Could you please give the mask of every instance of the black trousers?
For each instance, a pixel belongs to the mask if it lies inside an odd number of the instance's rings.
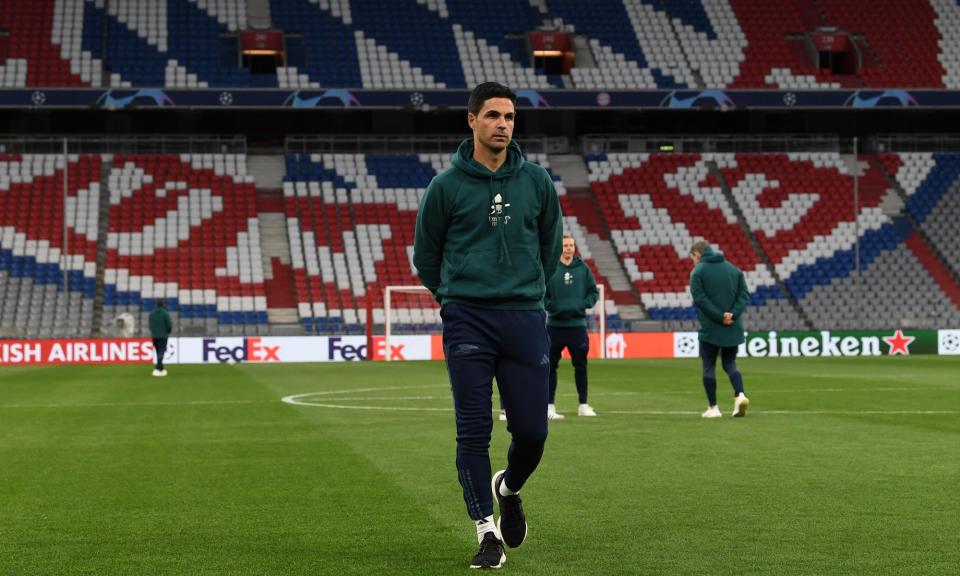
[[[716,378],[716,365],[718,354],[721,358],[722,366],[729,378],[734,391],[734,397],[744,392],[742,376],[736,364],[736,358],[738,351],[738,346],[724,347],[719,347],[707,342],[700,341],[700,354],[702,362],[703,384],[710,406],[717,405],[716,394],[717,383]]]
[[[165,338],[153,338],[153,343],[156,353],[156,359],[155,361],[156,369],[161,371],[164,370],[163,359],[167,348],[168,338],[164,337]]]
[[[550,339],[550,357],[551,365],[549,382],[550,388],[549,403],[554,404],[557,386],[557,372],[563,349],[567,348],[570,353],[574,370],[575,382],[580,404],[586,404],[588,393],[587,360],[589,349],[589,338],[585,327],[562,327],[548,326],[548,332]]]
[[[549,346],[545,323],[545,313],[541,310],[490,310],[458,303],[447,303],[442,309],[444,350],[454,403],[457,435],[456,464],[468,513],[473,520],[479,520],[493,514],[493,498],[490,486],[492,472],[489,451],[493,426],[492,381],[496,378],[503,406],[508,416],[508,430],[511,435],[504,481],[511,490],[520,491],[541,460],[547,435],[548,357]]]

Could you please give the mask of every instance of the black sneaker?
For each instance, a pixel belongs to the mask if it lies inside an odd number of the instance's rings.
[[[527,534],[527,526],[520,496],[502,496],[499,489],[503,481],[505,469],[494,474],[491,482],[493,494],[498,503],[500,511],[500,517],[497,524],[504,542],[508,547],[515,548],[523,544]]]
[[[506,560],[504,552],[503,543],[497,537],[494,532],[487,532],[484,537],[470,567],[474,569],[497,569],[501,567]]]

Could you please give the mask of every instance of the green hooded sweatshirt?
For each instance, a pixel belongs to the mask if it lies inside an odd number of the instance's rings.
[[[163,307],[157,306],[151,313],[149,317],[149,327],[152,338],[167,338],[172,331],[172,323],[170,315]]]
[[[700,323],[699,340],[720,347],[738,346],[744,342],[744,331],[741,317],[749,299],[749,294],[743,273],[735,266],[725,260],[724,256],[708,247],[703,253],[700,262],[691,273],[690,288],[695,306],[698,310]],[[724,312],[732,312],[734,323],[728,326],[723,325],[723,316]]]
[[[559,327],[586,327],[586,310],[592,307],[597,301],[599,294],[594,276],[589,268],[580,257],[575,256],[569,266],[560,261],[558,268],[548,283],[545,302],[548,315],[548,325]]]
[[[519,310],[542,309],[546,278],[550,278],[557,266],[562,246],[562,220],[558,197],[549,174],[540,166],[526,161],[515,141],[508,146],[506,162],[494,173],[473,158],[474,142],[470,138],[462,143],[452,160],[452,166],[431,181],[420,203],[416,224],[413,261],[422,282],[440,303],[459,302],[492,309]]]

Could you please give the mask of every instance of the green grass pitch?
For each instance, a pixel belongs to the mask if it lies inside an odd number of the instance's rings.
[[[150,378],[150,367],[0,368],[0,575],[267,575],[466,574],[477,543],[466,515],[454,466],[454,423],[444,365],[437,362],[303,365],[170,366],[168,379]],[[523,492],[531,532],[523,548],[509,550],[503,572],[526,575],[645,574],[959,574],[960,566],[960,358],[896,357],[863,359],[740,359],[751,407],[746,419],[703,420],[698,416],[705,407],[697,360],[597,361],[590,365],[591,401],[601,416],[578,419],[570,364],[562,366],[558,406],[568,419],[552,423],[543,462]],[[504,465],[508,438],[502,422],[496,422],[491,451],[494,469]],[[721,407],[728,416],[733,395],[719,370]],[[303,401],[326,406],[297,406],[281,402],[281,397],[303,394]]]

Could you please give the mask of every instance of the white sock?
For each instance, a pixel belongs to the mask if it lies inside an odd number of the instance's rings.
[[[493,532],[499,540],[500,536],[497,530],[496,524],[492,515],[490,515],[481,520],[475,521],[477,532],[478,543],[482,542],[484,535],[489,532]]]
[[[500,482],[499,491],[501,496],[510,496],[517,495],[518,492],[510,490],[506,485],[505,481]]]

